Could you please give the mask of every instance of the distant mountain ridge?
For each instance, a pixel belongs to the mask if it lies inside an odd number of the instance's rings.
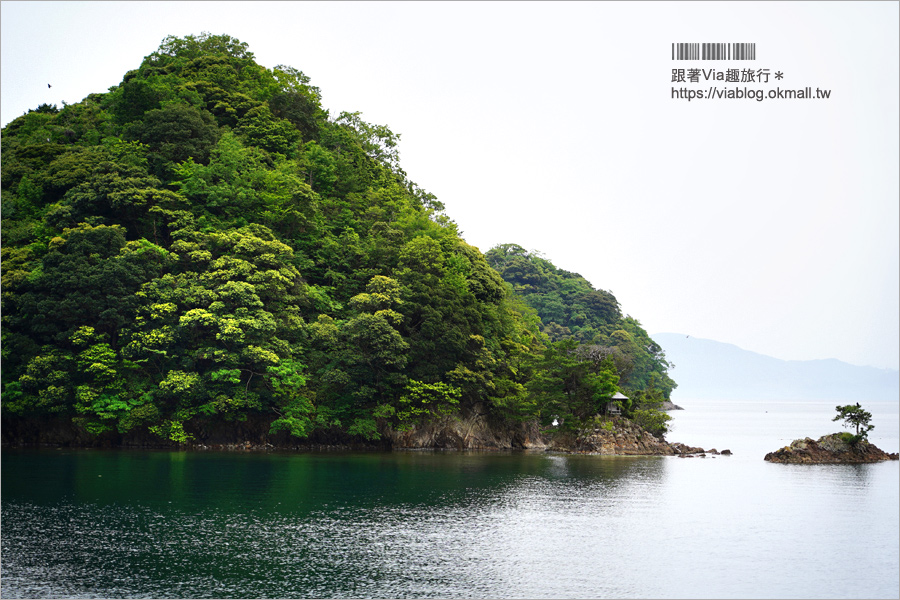
[[[668,371],[678,385],[672,396],[673,401],[686,399],[833,400],[851,402],[870,400],[900,400],[900,371],[853,365],[834,359],[799,361],[787,361],[745,350],[734,345],[675,333],[660,333],[651,336],[665,351],[667,361],[675,366]]]

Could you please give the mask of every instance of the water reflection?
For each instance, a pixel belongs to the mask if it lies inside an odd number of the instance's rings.
[[[152,595],[157,596],[398,596],[522,596],[527,589],[561,590],[562,565],[573,543],[599,551],[605,530],[614,531],[616,508],[623,496],[642,492],[647,479],[660,476],[661,460],[494,453],[297,454],[269,455],[67,451],[4,454],[3,524],[4,581],[27,595],[102,596]],[[613,520],[598,529],[580,527],[579,520],[594,511]],[[38,586],[40,581],[54,582],[51,592]]]
[[[665,468],[665,459],[606,457],[554,457],[548,469],[549,477],[519,481],[505,489],[498,504],[485,515],[488,526],[477,529],[471,545],[488,571],[491,579],[502,582],[507,597],[579,597],[589,590],[591,597],[621,597],[633,595],[633,580],[627,566],[643,540],[633,535],[631,515],[643,513],[641,505],[651,501]],[[566,480],[552,477],[565,472]]]
[[[721,597],[823,595],[879,595],[879,590],[894,590],[896,566],[878,561],[896,559],[897,503],[896,474],[886,477],[885,465],[797,470],[778,465],[717,460],[503,453],[239,454],[215,453],[60,451],[28,452],[3,451],[2,556],[3,597],[607,597]],[[847,554],[878,548],[866,561],[868,589],[836,568]],[[817,547],[817,564],[804,567],[775,559],[800,538]],[[866,539],[861,547],[850,534]]]
[[[369,507],[381,504],[404,504],[466,503],[468,497],[498,497],[506,487],[529,478],[577,485],[598,480],[614,482],[632,477],[642,478],[648,467],[660,461],[619,457],[583,457],[505,453],[428,453],[424,452],[353,454],[246,454],[163,452],[110,452],[81,450],[60,452],[19,452],[15,460],[4,461],[3,494],[5,499],[20,499],[44,505],[68,497],[79,503],[128,504],[136,499],[151,505],[173,502],[188,509],[270,510],[304,512],[343,505]],[[6,457],[17,451],[4,451]]]

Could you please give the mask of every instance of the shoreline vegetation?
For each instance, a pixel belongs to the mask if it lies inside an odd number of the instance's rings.
[[[619,414],[661,440],[667,429],[666,403],[675,387],[663,350],[633,317],[624,313],[613,294],[515,244],[501,244],[485,253],[467,243],[439,200],[416,184],[399,165],[398,134],[348,111],[334,116],[322,107],[321,92],[302,71],[282,64],[270,69],[257,64],[247,45],[228,35],[169,36],[115,87],[61,108],[44,104],[9,123],[2,131],[2,443],[58,439],[79,445],[189,446],[240,442],[290,444],[348,443],[381,447],[452,420],[466,422],[478,414],[497,439],[512,440],[524,430],[549,431],[555,422],[562,438],[591,430],[598,415]]]
[[[5,441],[2,447],[62,447],[134,450],[145,449],[167,449],[197,451],[390,451],[417,450],[497,451],[510,450],[606,455],[651,456],[681,456],[731,455],[730,450],[704,449],[666,440],[650,433],[632,421],[622,417],[596,417],[589,426],[579,430],[542,429],[536,421],[521,423],[514,427],[504,424],[491,423],[484,415],[473,414],[466,418],[451,416],[398,431],[386,424],[377,442],[353,439],[338,429],[301,440],[282,434],[271,436],[265,423],[244,422],[239,428],[215,428],[204,432],[203,439],[184,443],[174,443],[147,436],[135,435],[89,436],[65,420],[39,423],[18,422],[19,430],[11,423],[6,429],[12,441]]]

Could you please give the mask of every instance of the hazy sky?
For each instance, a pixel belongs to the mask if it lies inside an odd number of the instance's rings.
[[[401,164],[412,180],[441,199],[468,241],[484,251],[499,243],[516,243],[614,293],[624,312],[638,318],[649,333],[674,332],[721,341],[784,359],[836,358],[852,363],[897,369],[900,362],[900,240],[898,8],[898,2],[496,3],[120,2],[2,2],[2,124],[43,103],[73,103],[115,85],[168,35],[226,33],[246,43],[263,66],[290,65],[309,74],[332,114],[350,110],[401,135]],[[672,42],[755,42],[756,61],[672,61]],[[828,100],[672,99],[672,89],[706,90],[830,89]],[[672,83],[672,68],[770,70],[769,83]]]

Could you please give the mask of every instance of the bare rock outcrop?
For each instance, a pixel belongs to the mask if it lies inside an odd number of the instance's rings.
[[[888,454],[866,440],[860,440],[854,444],[847,441],[842,434],[836,433],[820,437],[817,441],[810,438],[794,440],[790,445],[765,455],[764,460],[777,463],[796,464],[848,464],[871,463],[889,460],[898,460],[898,453]]]
[[[706,454],[720,454],[714,449],[708,451],[698,447],[692,447],[678,442],[670,443],[651,434],[630,420],[621,418],[613,418],[606,427],[602,426],[583,431],[574,436],[553,436],[548,449],[561,451],[607,455],[644,455],[683,456],[702,456]],[[730,455],[730,450],[724,452]]]
[[[537,424],[533,422],[515,424],[491,422],[485,415],[477,412],[464,417],[452,416],[424,424],[418,424],[406,430],[397,430],[386,427],[382,433],[390,442],[392,447],[407,449],[443,449],[476,450],[517,449],[543,450],[547,448],[547,441],[541,433]]]
[[[465,417],[448,417],[438,421],[417,425],[405,431],[387,429],[382,433],[390,439],[393,448],[424,449],[430,448],[471,450],[522,449],[605,455],[629,455],[700,456],[721,454],[716,450],[708,450],[679,443],[670,443],[651,434],[630,420],[617,417],[600,426],[575,433],[552,430],[541,430],[535,422],[517,424],[503,423],[493,423],[482,414],[475,414]],[[732,454],[728,449],[721,452],[725,456]]]

